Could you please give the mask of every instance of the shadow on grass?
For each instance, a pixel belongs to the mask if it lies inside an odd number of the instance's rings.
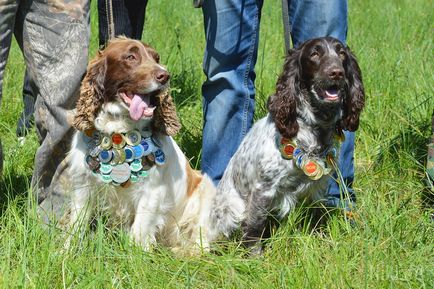
[[[12,200],[18,197],[25,199],[26,195],[27,196],[30,185],[31,179],[31,175],[27,175],[19,174],[12,169],[8,174],[3,176],[0,180],[0,216],[2,216],[7,207],[8,203]]]

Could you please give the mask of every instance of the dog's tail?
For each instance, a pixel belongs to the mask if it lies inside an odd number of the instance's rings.
[[[210,239],[217,239],[221,235],[228,237],[239,227],[243,217],[245,209],[245,202],[233,187],[221,182],[218,187],[215,197],[212,203],[210,218],[210,227],[212,229],[209,233]]]
[[[202,248],[208,248],[211,241],[210,237],[213,230],[210,220],[210,213],[212,209],[212,203],[216,194],[216,188],[211,180],[207,175],[202,175],[199,183],[191,194],[187,199],[182,213],[178,221],[179,234],[184,243],[196,243]]]

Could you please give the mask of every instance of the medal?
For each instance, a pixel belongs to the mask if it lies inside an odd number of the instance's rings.
[[[119,149],[121,150],[114,150],[114,152],[116,152],[119,156],[119,158],[118,163],[122,163],[125,162],[126,158],[126,153],[124,149]]]
[[[132,172],[130,178],[131,182],[134,183],[138,182],[139,178],[134,172]]]
[[[160,149],[157,149],[154,154],[155,158],[155,164],[159,165],[163,165],[165,162],[165,156],[164,152]]]
[[[124,149],[125,153],[125,161],[130,162],[134,160],[135,159],[135,155],[134,151],[130,146],[126,146]]]
[[[138,176],[141,178],[145,178],[149,176],[149,172],[144,170],[142,170],[138,172]]]
[[[125,163],[114,166],[112,169],[110,176],[115,183],[121,184],[125,182],[129,179],[131,174],[131,170],[129,165]]]
[[[102,163],[106,163],[110,162],[113,156],[112,152],[108,150],[102,150],[99,154],[99,158]]]
[[[112,168],[113,167],[109,164],[101,164],[100,168],[100,172],[103,174],[109,174],[111,172]]]
[[[323,170],[322,166],[319,165],[317,161],[313,160],[307,160],[303,165],[303,170],[306,175],[311,179],[313,180],[317,180],[321,178],[323,175]]]
[[[153,152],[155,147],[153,142],[151,138],[144,138],[146,139],[142,139],[140,143],[143,148],[143,155],[147,156],[148,155]]]
[[[112,145],[114,148],[119,149],[123,148],[124,147],[126,142],[122,134],[117,133],[113,133],[111,137]]]
[[[94,146],[90,148],[89,149],[89,155],[93,157],[99,157],[97,156],[101,153],[102,149],[100,146]]]
[[[292,159],[294,155],[294,151],[295,151],[297,147],[295,141],[289,140],[291,139],[284,138],[279,135],[276,138],[276,142],[280,152],[283,158],[288,160]]]
[[[154,145],[155,146],[159,148],[161,148],[162,145],[160,141],[157,141],[159,140],[153,137],[151,137],[151,139]],[[154,150],[155,152],[155,149]]]
[[[147,157],[143,157],[141,161],[142,165],[142,169],[145,170],[147,170],[151,169],[154,164],[154,162],[151,162]]]
[[[101,180],[105,183],[111,183],[112,181],[112,179],[110,175],[103,174],[99,175],[101,176]]]
[[[291,159],[293,158],[293,154],[295,149],[295,145],[291,143],[289,143],[282,145],[280,148],[281,153],[283,158],[287,159]]]
[[[143,157],[144,153],[143,146],[141,145],[135,145],[137,146],[133,146],[132,149],[134,153],[134,157],[135,159],[139,159]]]
[[[316,174],[318,167],[318,165],[316,161],[312,160],[307,160],[305,164],[303,166],[303,170],[305,173],[305,174],[309,176],[312,175]]]
[[[104,136],[101,141],[101,145],[100,143],[101,148],[106,149],[110,149],[112,146],[112,142],[110,137],[106,136]]]
[[[112,161],[111,159],[110,164],[114,166],[115,165],[120,163],[121,155],[120,157],[119,150],[114,149],[110,151],[112,151]]]
[[[85,157],[85,161],[92,174],[100,178],[103,183],[111,183],[116,186],[128,187],[130,183],[137,182],[144,178],[149,177],[149,171],[155,164],[162,165],[165,163],[166,159],[164,152],[158,146],[159,142],[152,138],[152,133],[146,129],[141,131],[134,130],[124,134],[118,133],[114,133],[109,136],[95,130],[87,132],[84,137],[88,147],[88,153]]]
[[[139,144],[140,144],[141,139],[141,135],[138,131],[134,130],[130,132],[129,132],[125,135],[126,141],[127,144],[131,146],[135,146]]]
[[[140,171],[142,169],[142,165],[140,160],[137,159],[133,161],[130,165],[131,171],[136,172]]]
[[[95,158],[90,155],[86,155],[85,160],[88,165],[89,169],[93,171],[95,171],[100,167],[100,163],[99,163],[98,159]]]
[[[91,138],[95,144],[95,145],[99,145],[100,144],[102,139],[101,134],[99,131],[95,130],[94,130],[91,136]]]

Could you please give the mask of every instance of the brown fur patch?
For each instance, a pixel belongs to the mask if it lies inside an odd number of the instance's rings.
[[[187,183],[187,194],[188,196],[192,196],[193,193],[196,189],[202,180],[203,177],[201,173],[197,170],[192,169],[188,161],[186,163]]]
[[[75,118],[74,117],[73,125],[77,130],[84,131],[94,128],[94,120],[99,110],[103,103],[103,84],[105,76],[105,62],[101,60],[101,52],[89,63],[87,73],[81,85],[79,98],[77,102]]]
[[[168,90],[164,92],[157,96],[157,108],[154,114],[155,119],[153,124],[154,130],[167,135],[172,136],[176,134],[180,130],[181,126],[176,111],[174,102]]]

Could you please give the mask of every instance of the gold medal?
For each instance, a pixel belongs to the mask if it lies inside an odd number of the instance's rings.
[[[317,174],[319,165],[318,164],[316,161],[312,160],[307,160],[304,164],[303,166],[303,170],[306,175],[310,177],[311,176],[313,176]]]
[[[138,131],[134,130],[129,132],[125,135],[126,142],[131,146],[135,146],[140,144],[141,139],[141,135]]]
[[[293,158],[293,154],[295,149],[296,148],[294,144],[290,143],[286,143],[288,144],[283,145],[280,147],[280,151],[282,155],[283,158],[287,159],[291,159]]]
[[[311,179],[313,180],[317,180],[321,178],[324,174],[324,172],[322,167],[317,161],[313,160],[308,160],[304,163],[303,168],[303,170],[306,175]]]
[[[293,158],[293,155],[296,148],[296,142],[289,139],[281,137],[279,141],[278,142],[279,151],[280,151],[283,158],[288,159],[288,160]]]
[[[117,133],[113,133],[111,137],[112,144],[114,148],[119,149],[123,148],[125,146],[126,142],[122,134]]]
[[[111,148],[112,146],[112,142],[110,137],[106,136],[104,136],[101,141],[101,142],[100,146],[104,149],[106,149],[106,150]]]

